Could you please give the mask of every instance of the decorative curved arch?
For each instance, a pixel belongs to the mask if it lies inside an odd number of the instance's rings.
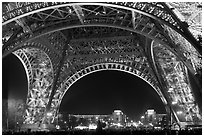
[[[191,63],[190,63],[186,61],[186,57],[182,54],[180,54],[175,51],[175,47],[169,47],[168,42],[168,41],[163,34],[164,33],[157,30],[155,32],[155,27],[150,27],[150,26],[140,23],[138,24],[144,26],[138,30],[137,27],[131,26],[122,26],[120,23],[117,27],[117,25],[113,25],[112,21],[108,23],[108,21],[104,23],[96,22],[89,24],[84,23],[84,24],[79,21],[76,21],[78,22],[73,25],[67,24],[65,24],[61,22],[63,24],[56,24],[51,27],[48,27],[48,30],[44,29],[42,33],[40,29],[37,33],[38,29],[35,33],[34,32],[31,40],[34,38],[36,38],[49,33],[56,31],[67,29],[78,27],[99,26],[111,27],[124,29],[147,37],[151,39],[159,42],[163,45],[166,45],[166,47],[179,57],[189,69],[192,73],[192,74],[196,74],[196,72]],[[159,6],[156,4],[149,4],[154,7],[152,10],[153,12],[157,7],[161,12],[161,18],[158,14],[150,13],[142,9],[138,8],[138,9],[133,6],[127,4],[121,3],[62,3],[58,5],[51,5],[51,6],[39,9],[26,13],[26,15],[22,15],[18,16],[20,18],[19,19],[25,16],[42,11],[54,8],[79,5],[98,5],[107,6],[124,9],[144,15],[155,20],[158,20],[163,23],[172,28],[184,37],[183,33],[179,32],[178,31],[178,26],[175,29],[175,25],[176,24],[179,25],[178,24],[173,18],[170,14],[166,12],[162,8],[161,9],[162,5],[161,3]],[[171,19],[175,21],[172,22],[176,23],[173,25],[169,21]],[[162,15],[164,11],[168,16]],[[26,42],[27,40],[26,41],[22,41],[22,43]],[[145,3],[143,6],[145,7]],[[187,41],[189,40],[185,38]],[[9,50],[12,51],[12,50],[13,49]],[[6,53],[9,54],[9,53],[10,52]],[[5,56],[4,54],[3,57]]]
[[[31,14],[50,9],[55,8],[68,6],[87,5],[100,5],[109,6],[126,10],[131,11],[133,16],[137,13],[141,14],[154,20],[158,20],[158,22],[163,28],[159,29],[153,25],[157,25],[155,24],[149,26],[144,23],[138,23],[138,25],[142,25],[142,28],[138,28],[133,25],[132,26],[117,24],[111,24],[112,20],[105,19],[101,21],[97,21],[89,23],[83,23],[80,19],[80,15],[77,14],[78,18],[74,18],[76,22],[72,24],[66,23],[64,22],[54,23],[49,26],[48,24],[35,28],[33,32],[23,32],[22,36],[12,39],[8,42],[6,46],[3,46],[3,57],[13,52],[17,52],[15,51],[25,47],[25,49],[32,49],[27,47],[26,43],[28,43],[34,40],[39,37],[43,36],[52,32],[79,27],[100,26],[118,28],[127,30],[144,36],[151,39],[155,42],[160,44],[164,46],[174,54],[177,58],[183,62],[178,65],[179,67],[183,67],[183,63],[193,73],[191,74],[196,74],[196,69],[192,64],[188,62],[193,52],[186,48],[184,52],[181,49],[187,45],[190,46],[190,49],[195,48],[192,50],[196,49],[195,44],[196,43],[192,44],[192,39],[188,39],[182,30],[182,23],[180,24],[171,16],[173,15],[161,8],[163,4],[153,4],[151,8],[145,7],[150,3],[141,3],[137,10],[133,5],[129,5],[126,3],[58,3],[54,4],[50,6],[48,5],[41,8],[40,6],[30,12],[20,15],[15,17],[10,20],[3,22],[3,26],[9,25],[13,21],[20,22],[18,27],[32,27],[30,26],[22,26],[28,24],[20,24],[23,17],[29,16]],[[34,97],[35,93],[31,90],[35,89],[33,88],[29,90],[29,96],[30,100],[28,102],[30,106],[33,105],[33,107],[29,107],[26,112],[27,112],[26,119],[26,123],[35,123],[42,120],[44,116],[37,116],[44,113],[41,112],[44,111],[46,105],[41,104],[39,110],[37,103],[33,103],[32,100]],[[83,71],[78,72],[65,81],[64,88],[66,86],[70,87],[77,80],[81,73],[87,74],[91,73],[91,68],[83,69]],[[19,53],[19,57],[22,57],[22,60],[26,62],[28,59],[24,57],[23,59],[24,54],[32,53],[32,51],[22,51],[25,53]],[[60,104],[60,100],[54,97],[52,109],[56,109],[54,107],[58,107],[57,104]],[[47,92],[45,95],[50,95],[51,90],[49,89],[52,85],[48,84]],[[66,92],[60,93],[62,91],[58,90],[55,92],[60,94],[61,100]],[[199,118],[199,112],[197,106],[194,105],[194,109]],[[152,49],[151,56],[152,54],[152,58],[156,58],[153,56],[156,55],[156,51]],[[182,38],[182,42],[178,43],[178,45],[176,41],[174,44],[175,39],[179,39]],[[189,53],[185,51],[187,51],[192,52],[187,58],[183,53]],[[16,10],[19,10],[14,8],[14,10],[7,13],[13,15]],[[155,64],[158,62],[154,62],[154,67],[159,64],[161,69],[162,62]],[[33,72],[33,79],[38,78],[37,74]],[[35,5],[35,3],[31,3],[30,5],[26,5],[25,8],[29,8],[29,6]],[[25,63],[25,67],[30,67],[29,63]],[[157,13],[154,14],[155,7],[158,9]],[[49,71],[52,77],[53,70]],[[173,92],[171,89],[165,92]],[[46,98],[40,98],[46,100],[50,98],[44,97]],[[197,52],[195,56],[201,55]],[[199,62],[197,66],[202,67]],[[183,43],[183,39],[188,42]],[[34,85],[35,87],[34,81],[30,87]],[[156,91],[160,88],[155,87]],[[40,118],[37,121],[36,116]],[[40,56],[36,58],[40,60]],[[28,74],[32,71],[30,69],[28,73]],[[39,102],[42,100],[38,100],[35,102]],[[44,104],[48,103],[44,100]],[[56,110],[52,110],[56,114]],[[152,85],[154,83],[148,82]],[[39,55],[41,53],[39,49]],[[195,57],[196,60],[199,57]],[[165,28],[165,31],[162,30]],[[167,35],[164,34],[167,32]],[[158,12],[160,10],[162,12]],[[4,16],[6,13],[2,15]],[[178,37],[178,35],[182,35]],[[68,84],[66,83],[68,80]],[[40,88],[40,86],[36,86]],[[65,91],[65,89],[62,90]]]
[[[201,113],[199,109],[198,105],[196,102],[194,92],[193,94],[192,89],[188,75],[187,67],[180,61],[178,59],[172,52],[168,50],[162,45],[154,41],[153,40],[151,45],[154,49],[151,54],[152,54],[154,64],[160,73],[161,78],[164,80],[166,87],[166,93],[168,96],[172,110],[174,110],[173,113],[180,125],[196,124],[200,124],[201,122]]]
[[[23,14],[7,20],[5,21],[4,19],[2,25],[5,25],[11,22],[16,20],[17,19],[24,18],[22,17],[28,16],[35,13],[42,11],[51,9],[56,8],[64,7],[68,6],[83,5],[97,5],[113,7],[118,8],[134,11],[144,15],[150,17],[154,19],[158,19],[165,24],[169,25],[169,24],[160,18],[153,14],[148,13],[142,10],[133,7],[129,7],[125,5],[121,5],[117,4],[117,1],[114,5],[114,3],[102,3],[100,2],[96,3],[88,2],[90,3],[84,2],[86,3],[82,2],[77,2],[79,3],[75,2],[77,3],[70,3],[66,4],[54,5],[48,7],[42,8],[28,12]],[[162,10],[162,8],[155,5],[154,6],[156,7],[161,10]],[[176,21],[174,21],[175,24],[173,25],[177,25]],[[15,9],[13,10],[17,10],[19,9]]]
[[[28,91],[26,103],[26,112],[24,117],[25,119],[24,123],[29,124],[35,123],[35,121],[39,121],[39,119],[43,120],[43,113],[49,100],[49,98],[51,91],[54,74],[53,73],[53,69],[51,60],[45,52],[39,49],[30,47],[28,48],[19,49],[13,52],[21,61],[25,68],[28,79]]]
[[[110,27],[122,29],[130,31],[147,37],[153,40],[162,44],[163,45],[176,55],[188,68],[191,72],[192,74],[196,74],[196,72],[191,64],[188,64],[190,63],[186,61],[184,56],[182,55],[184,54],[179,54],[174,50],[176,49],[173,49],[166,43],[161,39],[159,39],[160,37],[159,38],[155,38],[155,37],[150,35],[147,33],[143,33],[142,31],[138,30],[134,30],[130,28],[127,28],[119,26],[112,25],[110,24],[111,25],[99,24],[88,24],[84,25],[82,24],[78,24],[80,25],[67,26],[63,26],[62,28],[58,28],[53,30],[52,26],[51,28],[52,29],[46,32],[41,33],[43,34],[36,34],[36,36],[32,36],[32,38],[31,39],[27,39],[17,46],[18,47],[13,46],[15,47],[5,54],[3,54],[3,58],[8,55],[8,54],[14,50],[18,49],[23,46],[24,46],[24,43],[26,43],[44,35],[48,35],[47,34],[62,30],[67,29],[82,27],[100,26],[106,27]],[[61,27],[60,26],[57,25],[57,27]],[[159,33],[158,33],[159,35],[161,34]]]
[[[14,55],[20,60],[24,67],[25,72],[26,70],[27,82],[28,85],[27,86],[28,89],[26,90],[29,90],[29,88],[33,79],[32,64],[31,66],[30,59],[26,54],[23,49],[19,49],[19,50],[13,52]]]
[[[45,4],[42,6],[43,4],[35,6],[35,3],[28,5],[27,4],[24,8],[30,9],[31,10],[24,13],[22,15],[22,10],[17,14],[21,14],[19,15],[15,16],[15,11],[19,10],[18,8],[14,8],[12,12],[12,10],[7,13],[4,13],[3,16],[3,25],[5,25],[12,21],[20,19],[23,17],[28,16],[31,14],[37,13],[38,12],[55,8],[63,7],[67,6],[84,5],[95,5],[106,6],[123,9],[138,13],[146,16],[159,21],[160,22],[172,28],[180,34],[193,45],[195,46],[195,45],[190,39],[189,41],[187,37],[184,33],[184,30],[182,30],[183,27],[181,23],[177,17],[171,12],[168,10],[164,10],[164,8],[168,8],[168,6],[163,3],[159,3],[155,4],[151,3],[143,3],[137,4],[139,3],[133,3],[123,2],[101,3],[102,2],[95,3],[89,2],[91,3],[85,3],[82,2],[78,3],[53,3],[53,5]],[[9,12],[10,12],[11,19],[7,19],[5,22],[6,16],[9,18],[9,16],[5,14],[9,14]],[[32,8],[32,4],[36,9],[31,9]],[[14,16],[13,18],[11,17]]]
[[[141,72],[138,70],[134,69],[129,66],[123,64],[115,63],[99,63],[87,67],[77,72],[65,80],[56,91],[56,92],[52,100],[51,107],[51,113],[53,113],[53,121],[55,116],[60,106],[62,100],[64,96],[70,87],[77,81],[87,75],[96,72],[106,70],[114,70],[126,72],[133,75],[138,77],[145,81],[148,84],[155,90],[161,99],[165,106],[166,104],[167,106],[167,102],[160,89],[158,86],[151,82],[151,80]]]
[[[161,40],[163,39],[155,38],[155,37],[150,35],[147,33],[145,33],[140,30],[134,30],[130,28],[126,27],[118,26],[111,24],[106,24],[95,23],[91,24],[78,24],[72,25],[66,24],[68,25],[67,27],[65,23],[64,25],[56,25],[57,28],[51,27],[48,28],[51,30],[45,30],[41,33],[39,33],[37,32],[36,34],[34,33],[31,38],[25,39],[23,41],[19,41],[22,42],[17,46],[13,46],[14,48],[8,50],[10,51],[5,54],[3,54],[3,57],[7,56],[9,54],[17,49],[18,49],[23,46],[24,46],[24,43],[29,43],[31,41],[35,40],[35,39],[51,33],[64,30],[75,28],[85,27],[89,27],[98,26],[105,27],[116,28],[125,30],[129,31],[145,36],[162,44],[166,46],[171,50],[173,51],[171,52],[176,52],[169,48],[169,46],[163,41]],[[155,34],[159,34],[161,33],[157,33]],[[13,44],[15,44],[14,42]]]

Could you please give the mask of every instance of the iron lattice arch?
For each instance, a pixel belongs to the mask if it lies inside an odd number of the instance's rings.
[[[84,76],[93,72],[109,69],[123,71],[130,73],[141,78],[153,87],[160,97],[166,107],[173,115],[175,121],[182,125],[201,123],[201,114],[195,98],[195,92],[201,92],[201,75],[202,70],[201,39],[201,34],[199,30],[201,23],[201,12],[202,6],[198,3],[170,3],[124,2],[102,3],[57,3],[59,2],[51,3],[47,2],[43,3],[30,3],[17,2],[13,3],[3,3],[2,28],[2,37],[3,45],[2,50],[3,54],[3,58],[12,53],[16,55],[24,65],[28,79],[28,90],[27,105],[24,124],[28,124],[49,123],[49,121],[54,122],[64,95],[73,83]],[[191,73],[200,89],[200,91],[193,91],[189,78],[189,73]],[[191,10],[192,6],[196,11],[193,16]],[[46,117],[47,112],[52,114],[51,118]],[[185,13],[179,12],[177,11],[184,11],[185,8]]]

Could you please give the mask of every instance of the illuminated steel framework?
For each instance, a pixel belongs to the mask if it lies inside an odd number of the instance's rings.
[[[180,125],[197,124],[201,124],[201,114],[195,98],[194,92],[201,92],[201,75],[202,70],[201,39],[201,15],[202,7],[200,3],[193,2],[189,3],[124,2],[79,3],[57,2],[37,2],[33,3],[27,2],[11,2],[2,4],[3,15],[2,20],[2,44],[3,58],[12,53],[16,55],[24,65],[28,79],[28,93],[26,105],[27,105],[24,124],[49,123],[47,117],[48,112],[51,119],[51,123],[53,123],[59,110],[60,104],[64,96],[72,84],[73,84],[79,79],[91,73],[103,70],[113,70],[124,71],[132,74],[142,79],[152,86],[159,95],[167,110],[168,115],[171,112],[174,118]],[[189,79],[190,72],[199,87],[200,91],[193,91]]]

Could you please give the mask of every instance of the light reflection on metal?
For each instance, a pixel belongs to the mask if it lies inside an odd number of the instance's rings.
[[[175,45],[176,46],[176,50],[180,50],[178,51],[180,52],[185,56],[188,61],[192,66],[196,72],[200,73],[199,71],[203,70],[202,69],[202,57],[190,43],[179,34],[177,32],[165,25],[164,24],[164,28],[170,37],[172,41]]]
[[[201,116],[199,111],[198,106],[195,102],[195,99],[193,94],[192,91],[189,80],[187,76],[188,76],[187,68],[184,66],[182,62],[178,60],[178,58],[163,46],[155,42],[154,42],[153,46],[154,50],[154,54],[157,65],[161,67],[161,73],[168,87],[167,86],[168,90],[167,93],[168,93],[173,105],[172,108],[176,110],[177,109],[183,110],[183,114],[185,118],[184,120],[182,116],[177,115],[178,117],[179,122],[192,122],[196,123],[201,121]],[[187,116],[188,117],[188,121],[186,121]]]
[[[34,3],[24,2],[12,2],[7,4],[3,3],[3,24],[2,31],[3,46],[2,50],[4,54],[19,48],[28,46],[24,42],[31,39],[34,41],[37,39],[43,43],[47,43],[47,48],[50,54],[47,56],[40,50],[32,48],[27,48],[13,52],[24,62],[29,81],[29,88],[25,123],[37,123],[43,119],[44,110],[50,94],[53,77],[57,69],[61,69],[60,78],[57,80],[58,84],[58,88],[52,101],[52,113],[55,114],[61,102],[66,90],[75,82],[80,78],[86,75],[96,71],[109,69],[122,71],[130,73],[140,77],[152,86],[158,93],[162,100],[166,105],[166,101],[160,92],[159,85],[151,69],[151,67],[147,61],[147,57],[142,54],[141,45],[137,44],[132,44],[132,39],[127,37],[113,38],[102,40],[87,40],[83,35],[92,36],[101,31],[94,28],[95,32],[92,35],[86,31],[89,29],[80,29],[84,32],[77,31],[72,33],[72,39],[78,39],[69,43],[69,50],[66,51],[67,58],[62,68],[57,68],[62,51],[62,47],[66,40],[63,35],[59,30],[69,29],[73,27],[97,26],[98,24],[107,27],[105,31],[110,30],[115,31],[115,28],[121,28],[144,36],[160,43],[154,46],[151,57],[155,58],[157,64],[168,87],[167,92],[171,99],[170,104],[181,109],[184,112],[186,121],[195,121],[192,117],[201,119],[188,79],[188,75],[186,66],[189,68],[193,68],[195,72],[200,73],[202,69],[202,57],[190,43],[182,36],[178,32],[182,31],[176,20],[168,12],[161,3],[153,2],[149,3],[143,2],[109,2],[95,3],[43,2]],[[196,38],[201,32],[201,9],[198,3],[190,3],[194,6],[189,6],[189,3],[174,3],[169,3],[173,8],[174,13],[183,21],[185,20],[190,26],[189,28]],[[162,44],[168,46],[168,41],[164,33],[168,35],[175,48],[170,47],[182,56],[183,61],[191,66],[184,65],[175,55],[165,48],[161,47]],[[65,24],[56,23],[57,20],[64,20],[68,26],[64,26]],[[164,27],[165,32],[161,32],[156,26],[159,25]],[[15,31],[22,27],[24,31],[20,31],[15,35]],[[157,24],[154,20],[160,20]],[[78,38],[84,37],[81,41]],[[58,32],[50,33],[57,30]],[[26,22],[34,22],[29,24]],[[62,24],[62,28],[58,27]],[[35,44],[31,46],[37,47]],[[53,64],[52,68],[51,60]]]
[[[49,99],[49,97],[51,90],[53,79],[53,74],[52,65],[50,60],[48,56],[42,51],[38,49],[34,48],[24,48],[26,49],[22,49],[22,50],[27,58],[29,57],[31,60],[27,61],[31,64],[32,64],[32,74],[33,78],[30,82],[26,104],[26,111],[24,124],[33,124],[42,120],[44,116],[44,112]],[[13,53],[17,53],[20,51],[17,51]],[[28,69],[30,68],[25,68]]]
[[[54,115],[50,112],[48,112],[47,115],[48,117],[52,117],[50,116]]]
[[[173,10],[180,20],[184,22],[185,21],[189,25],[189,29],[196,39],[197,39],[199,38],[197,37],[202,35],[202,26],[201,22],[202,18],[202,2],[169,2],[171,3],[166,3],[171,7],[169,8],[173,8]]]

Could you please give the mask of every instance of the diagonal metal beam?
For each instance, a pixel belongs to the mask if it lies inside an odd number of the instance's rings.
[[[172,10],[172,9],[169,8],[165,3],[161,2],[161,3],[164,7],[166,11],[170,13],[172,17],[176,20],[177,23],[178,21],[180,28],[181,26],[182,31],[183,32],[181,32],[186,39],[188,39],[188,40],[197,51],[202,55],[202,47],[198,41],[197,41],[189,30],[188,27],[189,27],[187,23],[185,22],[181,22]]]
[[[175,121],[176,119],[176,122],[179,122],[177,118],[174,114],[174,110],[172,109],[170,103],[171,105],[171,102],[170,97],[169,99],[167,92],[166,94],[167,88],[165,87],[167,87],[162,77],[160,76],[158,68],[156,65],[154,58],[153,52],[153,48],[151,44],[152,42],[152,40],[144,37],[144,42],[142,39],[140,44],[145,45],[143,49],[144,49],[144,53],[147,58],[148,62],[149,63],[156,78],[159,84],[159,86],[161,89],[161,91],[167,102],[167,105],[166,103],[165,108],[168,114],[168,118],[167,122],[168,126],[169,124],[173,124],[171,122],[172,115]]]
[[[57,88],[57,86],[58,82],[57,82],[60,76],[61,68],[63,66],[66,55],[66,50],[67,52],[69,45],[68,47],[69,40],[66,40],[68,41],[64,44],[62,56],[60,60],[60,64],[59,62],[57,69],[58,67],[57,73],[56,71],[56,75],[54,79],[52,90],[50,95],[48,105],[47,103],[46,111],[49,111],[51,106],[52,99],[55,93],[55,91]]]
[[[82,10],[81,6],[77,5],[73,5],[73,8],[77,15],[81,23],[84,24],[84,14]]]
[[[136,25],[135,20],[135,11],[132,10],[132,20],[133,28],[134,30],[136,26],[135,23]]]

